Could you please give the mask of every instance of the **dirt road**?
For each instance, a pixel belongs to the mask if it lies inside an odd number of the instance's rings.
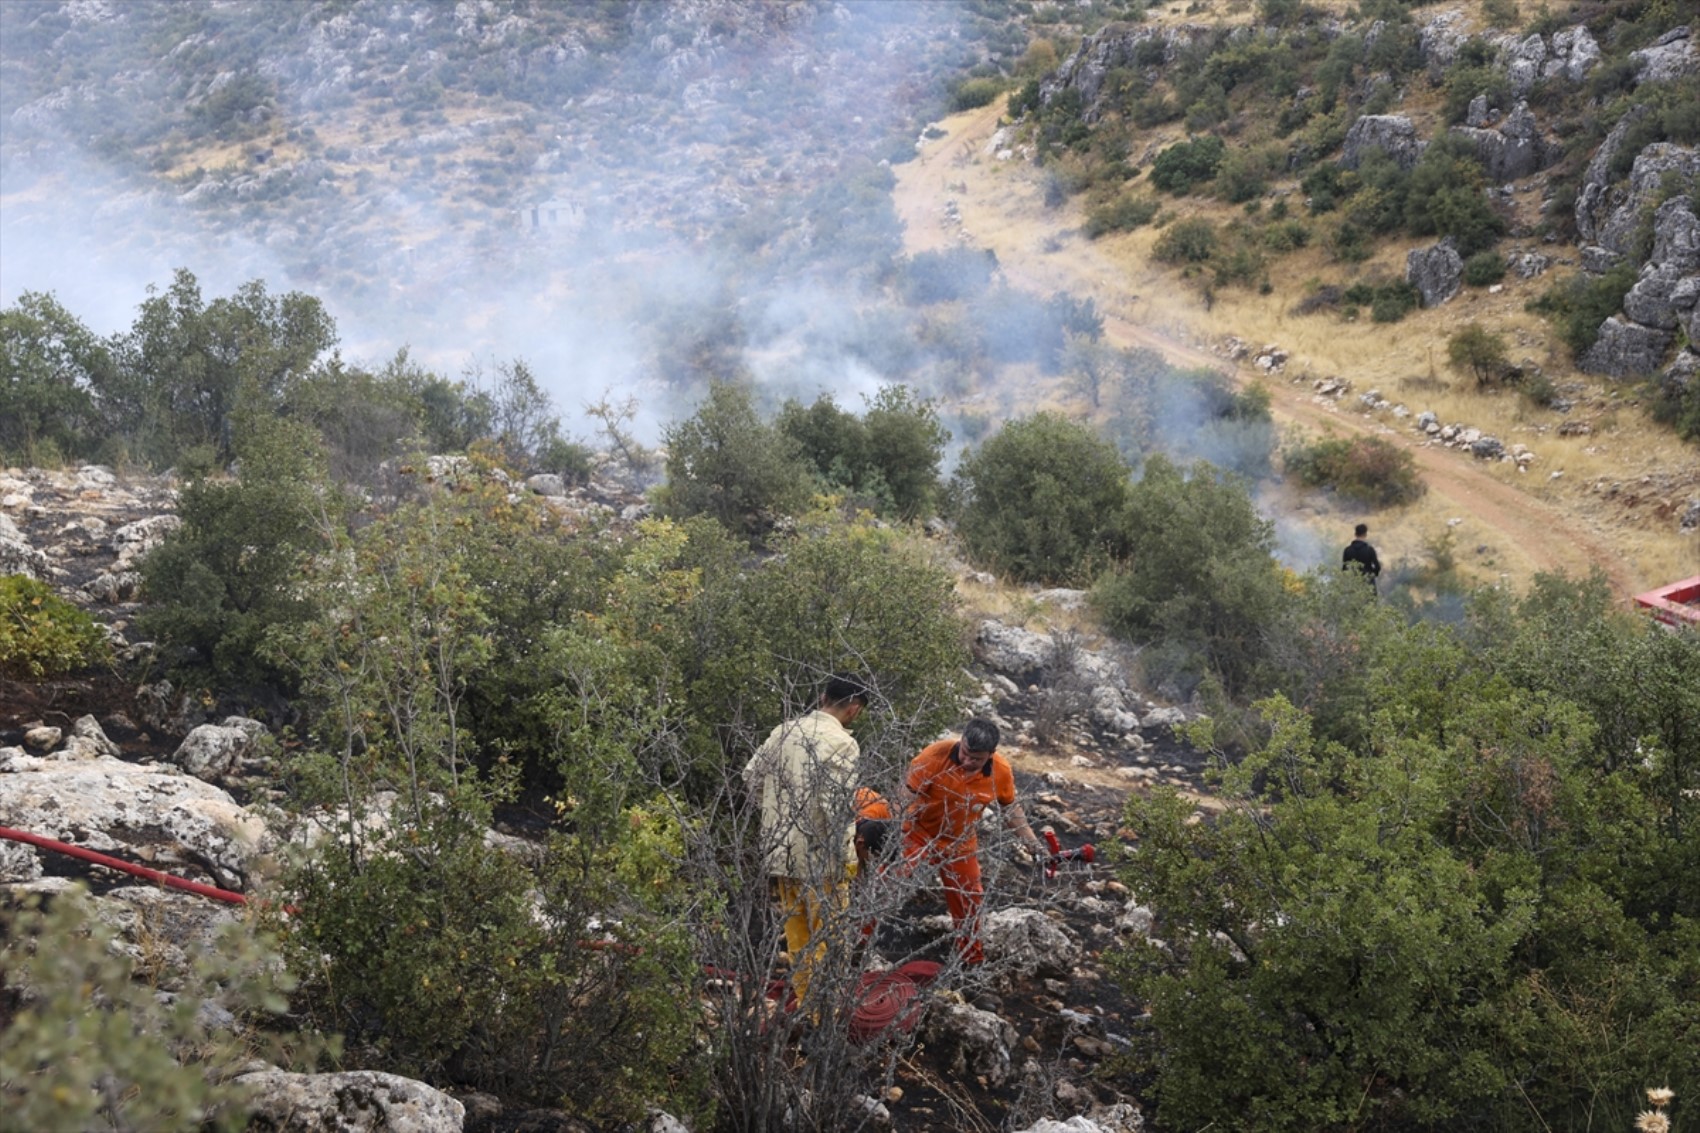
[[[926,143],[915,161],[896,167],[895,204],[905,227],[905,246],[910,253],[953,246],[963,241],[993,250],[1009,283],[1045,296],[1059,290],[1093,297],[1105,320],[1105,338],[1116,347],[1153,347],[1178,363],[1232,370],[1234,365],[1196,344],[1236,333],[1235,326],[1215,325],[1204,310],[1179,318],[1172,302],[1160,305],[1130,291],[1139,281],[1095,251],[1092,243],[1065,235],[1081,221],[1076,205],[1048,212],[1038,207],[1036,178],[1010,175],[1014,162],[999,162],[986,151],[1001,114],[1001,102],[941,122],[947,136]],[[1465,454],[1420,442],[1413,431],[1395,431],[1316,396],[1308,385],[1270,381],[1276,422],[1316,431],[1377,435],[1410,451],[1430,492],[1423,507],[1427,516],[1452,516],[1469,523],[1469,534],[1493,540],[1498,570],[1521,581],[1540,571],[1585,575],[1593,566],[1603,570],[1619,594],[1631,594],[1643,583],[1631,563],[1585,522],[1501,479]],[[1142,286],[1179,289],[1179,282],[1152,272]],[[1251,381],[1253,373],[1244,367],[1233,375],[1240,381]]]

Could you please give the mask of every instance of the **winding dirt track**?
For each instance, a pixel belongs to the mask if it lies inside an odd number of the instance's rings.
[[[1147,346],[1182,364],[1229,368],[1227,361],[1134,320],[1130,314],[1139,297],[1129,294],[1121,272],[1088,244],[1075,241],[1066,253],[1038,256],[1032,251],[1047,234],[1034,228],[1029,209],[1017,209],[1021,196],[1038,192],[1031,184],[1018,187],[985,152],[1002,110],[1000,102],[944,121],[947,137],[926,143],[915,161],[896,167],[895,205],[904,225],[906,250],[911,253],[957,245],[966,231],[975,247],[990,247],[1011,284],[1045,295],[1060,290],[1093,297],[1105,320],[1105,339],[1117,347]],[[1389,431],[1367,418],[1340,411],[1303,385],[1269,383],[1277,423],[1381,437],[1410,451],[1428,487],[1430,504],[1441,512],[1470,517],[1500,539],[1507,572],[1520,580],[1542,571],[1581,576],[1598,566],[1619,593],[1627,596],[1638,589],[1633,565],[1579,519],[1496,478],[1486,468],[1455,451],[1418,442],[1411,432]],[[1052,213],[1055,234],[1079,223],[1078,211],[1066,209]],[[1234,326],[1206,326],[1212,338],[1234,333]],[[946,202],[955,200],[960,223],[946,213]],[[1236,380],[1249,380],[1249,372],[1236,372]]]

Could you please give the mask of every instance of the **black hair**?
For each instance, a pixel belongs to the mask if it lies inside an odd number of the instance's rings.
[[[1369,529],[1367,523],[1359,523],[1355,526],[1354,533],[1356,537],[1361,538],[1365,537],[1368,533]]]
[[[865,684],[853,677],[843,674],[835,674],[826,680],[821,697],[822,703],[832,707],[841,707],[853,702],[864,707],[869,703],[870,695]]]
[[[979,752],[991,752],[996,750],[1001,735],[997,726],[990,721],[982,718],[973,718],[963,729],[961,741],[963,748],[968,751]]]

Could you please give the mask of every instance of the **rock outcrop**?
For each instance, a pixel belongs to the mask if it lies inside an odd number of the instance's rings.
[[[1461,290],[1463,274],[1463,260],[1457,251],[1453,239],[1449,237],[1427,248],[1411,250],[1407,255],[1406,280],[1419,292],[1424,308],[1446,302]]]
[[[1674,333],[1642,325],[1614,314],[1601,324],[1596,341],[1578,360],[1579,367],[1587,372],[1619,378],[1638,378],[1651,374],[1659,368],[1675,338]]]
[[[466,1111],[461,1102],[421,1082],[391,1074],[365,1071],[313,1075],[267,1070],[239,1075],[234,1081],[249,1093],[252,1112],[247,1128],[252,1133],[462,1133]]]
[[[270,840],[264,824],[221,789],[174,769],[135,764],[118,759],[101,748],[110,744],[88,717],[82,747],[72,743],[46,756],[32,756],[20,748],[0,748],[0,824],[132,860],[148,861],[165,870],[201,872],[221,887],[242,890],[251,868]],[[29,880],[42,874],[41,855],[30,849],[27,860],[13,861],[13,868],[24,871],[0,880]]]
[[[1631,53],[1630,58],[1636,63],[1638,83],[1663,83],[1681,80],[1700,70],[1700,53],[1696,49],[1691,27],[1686,25],[1674,28],[1662,35],[1649,46]]]
[[[1693,185],[1700,177],[1700,150],[1665,142],[1649,144],[1635,156],[1627,179],[1615,183],[1610,173],[1633,125],[1652,110],[1642,104],[1630,110],[1610,133],[1589,164],[1578,195],[1575,217],[1580,243],[1602,248],[1609,258],[1620,258],[1630,253],[1645,211],[1670,179],[1680,185]]]
[[[1560,77],[1573,83],[1581,83],[1603,57],[1597,42],[1585,26],[1579,25],[1553,33],[1551,41],[1551,50],[1542,72],[1543,78],[1550,80]]]
[[[1550,166],[1562,153],[1561,147],[1548,144],[1542,136],[1534,115],[1521,100],[1506,118],[1492,129],[1473,126],[1454,127],[1452,133],[1470,140],[1488,178],[1499,185],[1524,178]]]
[[[1082,98],[1083,120],[1090,124],[1098,121],[1106,110],[1099,99],[1106,79],[1113,70],[1137,66],[1166,65],[1191,45],[1214,34],[1214,29],[1203,25],[1185,24],[1159,30],[1148,25],[1113,24],[1085,38],[1079,47],[1040,88],[1040,98],[1047,104],[1067,89],[1077,91]],[[1157,44],[1161,44],[1161,55],[1157,56]]]
[[[1345,138],[1340,165],[1347,169],[1356,169],[1360,163],[1363,152],[1370,148],[1380,148],[1402,169],[1409,170],[1416,165],[1426,145],[1418,137],[1414,125],[1408,117],[1397,115],[1364,115],[1354,121]]]

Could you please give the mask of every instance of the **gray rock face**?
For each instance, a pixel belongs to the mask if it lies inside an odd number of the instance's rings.
[[[1457,57],[1459,50],[1469,37],[1469,28],[1463,13],[1458,11],[1440,13],[1424,27],[1420,34],[1420,51],[1430,82],[1440,83]]]
[[[1670,177],[1682,186],[1700,180],[1700,150],[1664,142],[1650,144],[1635,157],[1628,179],[1615,185],[1609,182],[1611,160],[1624,142],[1624,123],[1639,119],[1648,111],[1644,104],[1633,108],[1607,138],[1588,167],[1577,202],[1576,221],[1581,244],[1596,244],[1620,256],[1630,253],[1643,213]]]
[[[984,941],[987,957],[1000,968],[1025,977],[1048,976],[1060,978],[1068,976],[1080,958],[1080,948],[1060,924],[1036,909],[1015,907],[998,910],[986,916],[984,926]]]
[[[953,1074],[983,1076],[989,1085],[1001,1085],[1010,1079],[1012,1070],[1011,1051],[1018,1038],[1012,1025],[993,1012],[983,1011],[963,1003],[940,1002],[929,1011],[922,1029],[923,1040],[949,1060]]]
[[[220,725],[207,724],[194,727],[172,757],[172,762],[193,776],[211,782],[221,782],[245,769],[244,764],[255,751],[259,740],[267,733],[264,726],[255,721],[240,717],[229,717]]]
[[[1579,360],[1579,367],[1586,372],[1620,378],[1638,378],[1656,371],[1660,366],[1675,337],[1673,332],[1639,324],[1615,315],[1601,323],[1598,340]]]
[[[264,850],[269,838],[264,824],[220,789],[173,769],[131,764],[106,755],[78,756],[74,739],[49,757],[33,757],[16,748],[0,751],[0,824],[132,859],[144,858],[169,871],[193,864],[209,870],[222,887],[241,889],[255,857]]]
[[[1104,110],[1099,98],[1107,75],[1118,68],[1137,66],[1136,55],[1145,56],[1139,49],[1146,41],[1159,40],[1163,43],[1163,64],[1170,62],[1189,45],[1213,33],[1211,29],[1202,25],[1184,24],[1163,31],[1144,25],[1114,24],[1086,37],[1077,51],[1060,65],[1054,77],[1041,85],[1040,96],[1046,104],[1067,89],[1080,92],[1084,108],[1083,117],[1089,123],[1097,122]]]
[[[1510,42],[1502,51],[1498,62],[1505,68],[1512,91],[1518,98],[1526,94],[1541,76],[1542,68],[1547,59],[1547,46],[1538,34],[1532,34],[1523,40]]]
[[[565,483],[559,475],[544,473],[531,476],[525,482],[527,488],[537,494],[550,497],[560,497],[566,494]]]
[[[1414,125],[1408,117],[1396,115],[1365,115],[1358,118],[1349,129],[1344,144],[1340,164],[1343,168],[1356,169],[1360,163],[1363,151],[1369,148],[1381,148],[1401,169],[1408,170],[1415,166],[1426,145],[1418,138]]]
[[[1509,257],[1509,269],[1519,278],[1525,280],[1535,278],[1543,274],[1551,264],[1550,257],[1534,252],[1526,252]]]
[[[1586,169],[1575,207],[1575,221],[1581,245],[1597,243],[1599,223],[1612,207],[1606,199],[1611,186],[1610,169],[1619,151],[1626,143],[1627,136],[1641,118],[1652,112],[1650,106],[1636,105],[1629,109],[1603,140]]]
[[[1700,224],[1687,197],[1676,197],[1664,203],[1655,214],[1655,248],[1636,283],[1623,300],[1623,313],[1635,322],[1664,330],[1675,330],[1681,325],[1700,295]]]
[[[1452,132],[1471,141],[1489,179],[1501,184],[1527,177],[1549,166],[1562,152],[1559,147],[1548,145],[1541,135],[1535,118],[1525,102],[1520,102],[1496,129],[1455,127]]]
[[[0,512],[0,575],[15,574],[39,580],[49,577],[51,566],[46,555],[33,547],[9,516]]]
[[[250,1093],[252,1111],[248,1133],[462,1133],[466,1110],[460,1102],[421,1082],[390,1074],[365,1071],[313,1075],[272,1070],[243,1074],[234,1080]]]
[[[1585,26],[1580,25],[1553,33],[1550,54],[1542,72],[1543,77],[1549,79],[1561,77],[1573,83],[1581,83],[1601,59],[1602,54],[1597,42]]]
[[[1700,60],[1689,26],[1680,26],[1665,33],[1650,46],[1630,53],[1637,66],[1637,82],[1642,83],[1674,82],[1700,70]]]
[[[1419,291],[1424,307],[1431,307],[1445,302],[1457,294],[1462,285],[1463,261],[1450,236],[1440,242],[1425,249],[1413,249],[1407,255],[1406,280]]]

